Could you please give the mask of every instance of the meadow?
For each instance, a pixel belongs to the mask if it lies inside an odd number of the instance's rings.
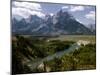
[[[97,42],[96,41],[96,36],[94,35],[61,35],[58,37],[49,38],[49,40],[55,40],[68,41],[79,41],[80,40],[89,41],[93,43]]]

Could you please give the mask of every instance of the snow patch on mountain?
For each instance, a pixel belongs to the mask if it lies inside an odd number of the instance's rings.
[[[45,25],[47,24],[42,24],[37,28],[33,29],[32,32],[38,31],[40,29],[47,26]]]

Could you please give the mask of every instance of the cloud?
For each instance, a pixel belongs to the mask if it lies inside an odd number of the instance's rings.
[[[83,11],[85,9],[84,6],[70,6],[70,10],[68,11],[74,12],[79,11]]]
[[[35,11],[28,10],[30,9],[20,8],[12,8],[12,13],[13,17],[14,15],[18,16],[16,15],[23,17],[23,18],[27,18],[31,15],[36,15],[40,17],[43,17],[45,15],[41,12]]]
[[[51,13],[49,14],[52,16],[55,14]]]
[[[64,6],[61,8],[63,11],[64,12],[68,11],[69,6],[68,8],[68,6]]]
[[[42,12],[42,8],[40,4],[36,3],[24,2],[18,2],[14,1],[12,4],[12,13],[13,17],[19,16],[23,18],[27,18],[31,15],[36,15],[40,17],[44,17],[45,16]]]
[[[63,6],[62,9],[68,9],[70,7],[66,6]]]
[[[95,20],[95,11],[90,11],[89,13],[84,16],[88,19]]]
[[[37,3],[24,2],[18,2],[14,1],[13,4],[13,6],[22,8],[26,8],[32,10],[41,11],[41,5]]]

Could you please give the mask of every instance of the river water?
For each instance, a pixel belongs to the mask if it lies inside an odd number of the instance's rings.
[[[35,62],[31,61],[25,64],[29,64],[27,66],[32,69],[36,68],[36,67],[45,61],[49,61],[54,59],[55,58],[59,58],[63,56],[65,54],[67,54],[75,50],[76,49],[81,48],[79,47],[81,46],[76,43],[74,43],[71,47],[62,51],[56,53],[52,55],[50,55],[42,59]]]

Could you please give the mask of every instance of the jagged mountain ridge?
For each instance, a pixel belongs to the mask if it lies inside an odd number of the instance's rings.
[[[70,14],[66,11],[64,12],[61,10],[52,16],[48,14],[49,15],[46,15],[44,19],[39,17],[36,15],[31,15],[28,19],[24,19],[24,17],[22,20],[18,21],[14,18],[12,20],[12,30],[13,34],[20,34],[35,35],[58,35],[63,34],[61,35],[66,34],[93,34],[93,32],[91,32],[91,30],[86,27],[84,26],[86,25],[84,25],[79,22]]]

